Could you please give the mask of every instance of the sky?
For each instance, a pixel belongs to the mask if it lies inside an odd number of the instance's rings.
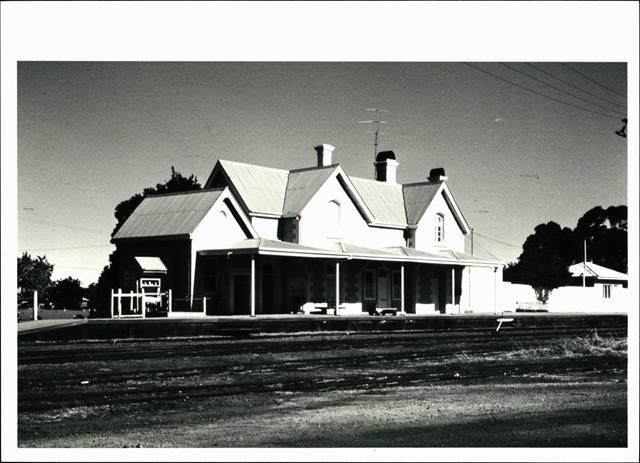
[[[376,117],[365,108],[385,108],[379,150],[393,149],[399,161],[398,182],[407,183],[425,180],[431,167],[444,167],[451,190],[475,234],[475,252],[512,262],[520,255],[522,243],[538,224],[552,221],[573,228],[580,217],[592,207],[627,204],[627,140],[615,134],[626,115],[626,63],[610,63],[438,62],[48,62],[18,62],[18,202],[18,254],[45,255],[54,266],[54,279],[72,276],[86,285],[96,281],[114,247],[108,242],[115,223],[114,206],[144,188],[169,179],[171,166],[185,175],[195,174],[203,185],[218,158],[288,169],[312,166],[316,161],[313,146],[324,142],[336,146],[333,158],[352,176],[373,178],[373,126],[357,122]]]

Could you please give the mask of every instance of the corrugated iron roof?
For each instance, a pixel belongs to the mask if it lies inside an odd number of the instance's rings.
[[[332,166],[320,167],[316,168],[295,170],[290,171],[286,191],[284,203],[282,210],[282,214],[299,214],[313,196],[335,170],[337,166]]]
[[[289,171],[285,170],[225,160],[219,160],[221,165],[233,184],[238,193],[250,212],[280,215],[282,213],[287,185]]]
[[[150,196],[146,197],[125,222],[113,238],[113,240],[132,238],[153,237],[179,235],[187,235],[192,233],[221,194],[223,189],[211,189],[192,192]]]
[[[403,185],[404,204],[406,211],[406,220],[409,225],[416,225],[426,210],[433,200],[439,189],[442,183],[443,182],[424,182],[426,183],[409,184]]]
[[[388,224],[403,225],[407,225],[403,195],[403,190],[402,185],[355,177],[350,177],[356,189],[368,207],[371,211],[377,222]]]
[[[629,275],[592,263],[594,262],[586,262],[586,264],[580,263],[574,264],[569,267],[569,271],[573,277],[582,277],[583,273],[583,268],[586,267],[586,277],[594,277],[598,279],[609,280],[627,280]]]

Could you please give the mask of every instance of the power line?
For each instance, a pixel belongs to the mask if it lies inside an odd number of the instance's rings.
[[[586,99],[548,83],[518,69],[513,66],[509,65],[505,63],[499,63],[504,66],[529,78],[535,81],[543,84],[560,92],[577,99],[602,109],[624,116],[626,114],[617,110],[613,110],[599,104]]]
[[[102,244],[98,245],[94,245],[78,246],[71,247],[49,248],[28,248],[18,249],[18,251],[24,251],[22,252],[30,251],[32,252],[37,251],[51,251],[64,250],[83,249],[90,248],[107,247],[111,247],[111,244]]]
[[[100,231],[92,229],[82,227],[78,227],[51,222],[43,220],[23,217],[18,217],[19,220],[44,224],[58,227],[94,233],[104,236],[107,233],[104,231]]]
[[[486,74],[511,85],[513,85],[524,90],[554,101],[562,104],[568,106],[572,107],[591,113],[603,116],[612,119],[619,120],[619,117],[614,116],[596,111],[558,99],[554,97],[541,93],[527,87],[503,78],[497,75],[487,71],[479,67],[471,65],[470,63],[463,63],[468,66]]]
[[[474,234],[489,240],[492,241],[508,246],[518,249],[522,249],[522,246],[519,246],[499,240],[490,237],[482,234],[474,230]]]
[[[596,81],[591,78],[583,73],[563,63],[560,63],[561,65],[577,74],[581,75],[581,76],[595,84],[612,92],[622,97],[627,98],[627,95],[621,93]]]
[[[600,100],[621,108],[626,109],[626,105],[621,105],[607,99],[601,97],[572,83],[560,78],[549,72],[542,69],[541,68],[530,63],[523,63],[528,66],[533,68],[542,73],[554,79],[591,96]]]

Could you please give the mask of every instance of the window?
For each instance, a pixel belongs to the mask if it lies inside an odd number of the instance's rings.
[[[328,207],[326,219],[328,236],[333,238],[337,238],[341,237],[341,215],[340,204],[337,200],[333,200],[328,202]]]
[[[603,298],[606,299],[610,299],[611,297],[611,285],[603,285]]]
[[[443,243],[444,239],[444,217],[441,213],[436,215],[435,224],[435,242],[438,243]]]
[[[371,269],[364,270],[364,299],[375,299],[375,271]]]
[[[392,273],[392,298],[396,300],[400,300],[401,298],[401,275],[399,271],[394,270]]]

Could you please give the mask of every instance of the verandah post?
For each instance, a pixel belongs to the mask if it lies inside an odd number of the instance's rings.
[[[206,296],[203,296],[203,314],[207,315],[206,314],[207,298]]]
[[[172,289],[169,289],[168,292],[168,310],[170,314],[172,311]]]
[[[456,309],[455,308],[455,267],[452,267],[451,272],[451,288],[452,306],[452,310]]]
[[[401,277],[401,304],[400,311],[403,316],[405,313],[405,270],[404,263],[402,263],[401,266],[400,279]]]
[[[122,315],[121,308],[122,292],[121,288],[118,288],[118,294],[117,298],[118,302],[117,301],[118,312],[118,316],[120,316]]]
[[[337,317],[340,301],[340,283],[339,285],[340,279],[340,265],[339,261],[336,261],[336,269],[335,296],[335,314]]]
[[[38,320],[38,294],[37,290],[34,290],[33,301],[33,318],[34,320]]]
[[[111,318],[114,318],[114,292],[113,288],[111,289],[110,302]]]
[[[250,315],[251,317],[255,317],[255,263],[255,256],[253,253],[251,256],[251,296]]]

